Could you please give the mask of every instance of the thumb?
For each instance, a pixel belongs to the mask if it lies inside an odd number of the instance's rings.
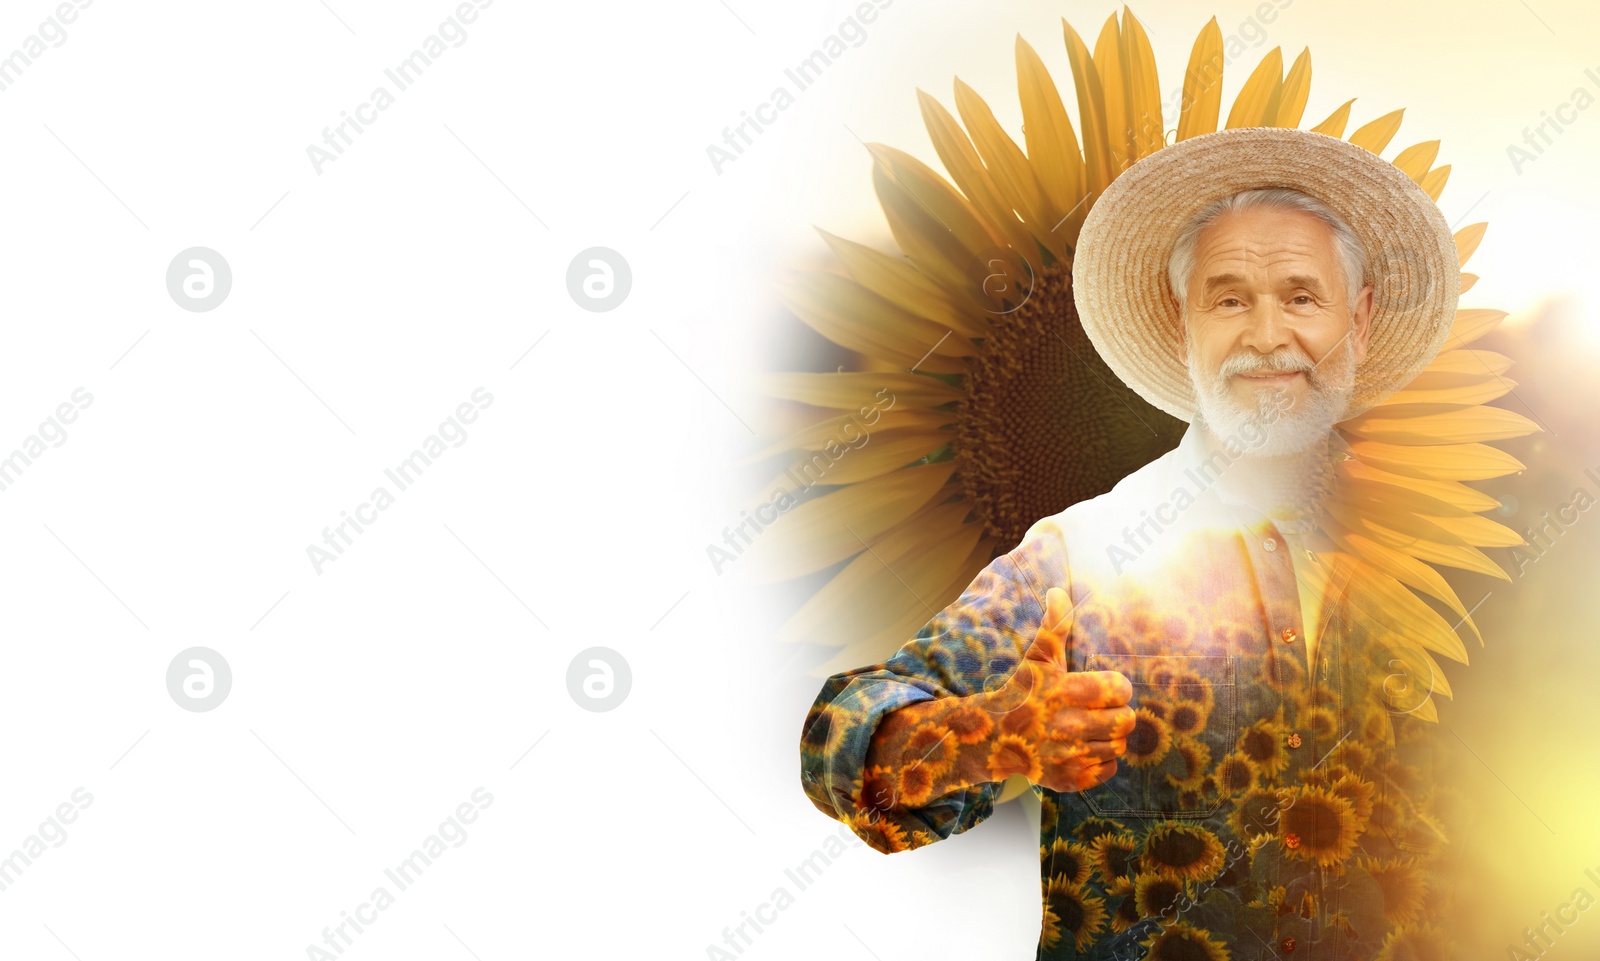
[[[1047,591],[1045,608],[1039,628],[1028,656],[1036,660],[1045,660],[1062,666],[1066,665],[1065,644],[1069,626],[1071,604],[1069,594],[1060,588],[1052,587]]]
[[[1066,626],[1065,622],[1071,610],[1071,601],[1069,595],[1064,589],[1057,587],[1052,587],[1047,590],[1046,599],[1046,608],[1042,623],[1043,629],[1062,634],[1066,634]]]

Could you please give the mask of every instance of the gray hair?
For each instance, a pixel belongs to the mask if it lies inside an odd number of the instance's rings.
[[[1366,250],[1359,237],[1341,217],[1318,199],[1300,191],[1288,188],[1263,188],[1247,190],[1216,200],[1197,213],[1179,233],[1168,262],[1168,281],[1182,311],[1187,309],[1188,286],[1196,263],[1196,250],[1200,234],[1226,214],[1261,208],[1299,211],[1315,215],[1333,231],[1336,253],[1347,289],[1347,306],[1351,309],[1365,281]]]

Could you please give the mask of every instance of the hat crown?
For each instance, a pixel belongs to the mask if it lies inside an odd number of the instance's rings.
[[[1311,195],[1338,214],[1359,236],[1367,250],[1366,274],[1373,296],[1367,354],[1357,368],[1346,418],[1367,410],[1409,382],[1432,360],[1448,338],[1459,294],[1460,269],[1452,232],[1436,204],[1407,174],[1367,149],[1321,133],[1288,128],[1245,127],[1204,134],[1158,150],[1135,163],[1114,180],[1089,210],[1074,251],[1073,290],[1080,321],[1097,351],[1116,374],[1153,406],[1189,422],[1197,402],[1187,366],[1178,355],[1182,318],[1169,296],[1167,266],[1179,231],[1213,201],[1247,190],[1279,186]]]

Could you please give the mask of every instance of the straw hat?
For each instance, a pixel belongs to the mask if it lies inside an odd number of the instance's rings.
[[[1179,356],[1181,315],[1169,296],[1166,267],[1179,230],[1207,204],[1241,190],[1287,186],[1315,197],[1337,212],[1362,240],[1367,252],[1366,282],[1374,288],[1367,357],[1357,367],[1346,419],[1365,411],[1408,383],[1429,363],[1448,338],[1459,292],[1460,268],[1452,232],[1437,205],[1408,175],[1369,150],[1324,134],[1289,128],[1254,127],[1229,129],[1184,140],[1144,157],[1116,178],[1096,202],[1085,220],[1074,254],[1073,293],[1082,327],[1110,369],[1155,407],[1189,422],[1197,405],[1188,369]]]

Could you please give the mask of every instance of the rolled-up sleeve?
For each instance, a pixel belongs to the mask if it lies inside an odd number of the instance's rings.
[[[801,774],[804,791],[818,809],[845,824],[868,845],[885,853],[916,848],[969,829],[991,815],[1002,784],[995,781],[933,798],[921,806],[875,810],[862,803],[868,748],[880,721],[891,712],[911,704],[943,697],[962,697],[993,689],[1011,675],[1037,632],[1048,587],[1068,587],[1062,539],[1051,521],[1040,521],[1016,548],[990,561],[956,600],[939,612],[914,637],[883,662],[830,676],[806,715],[801,740]]]

